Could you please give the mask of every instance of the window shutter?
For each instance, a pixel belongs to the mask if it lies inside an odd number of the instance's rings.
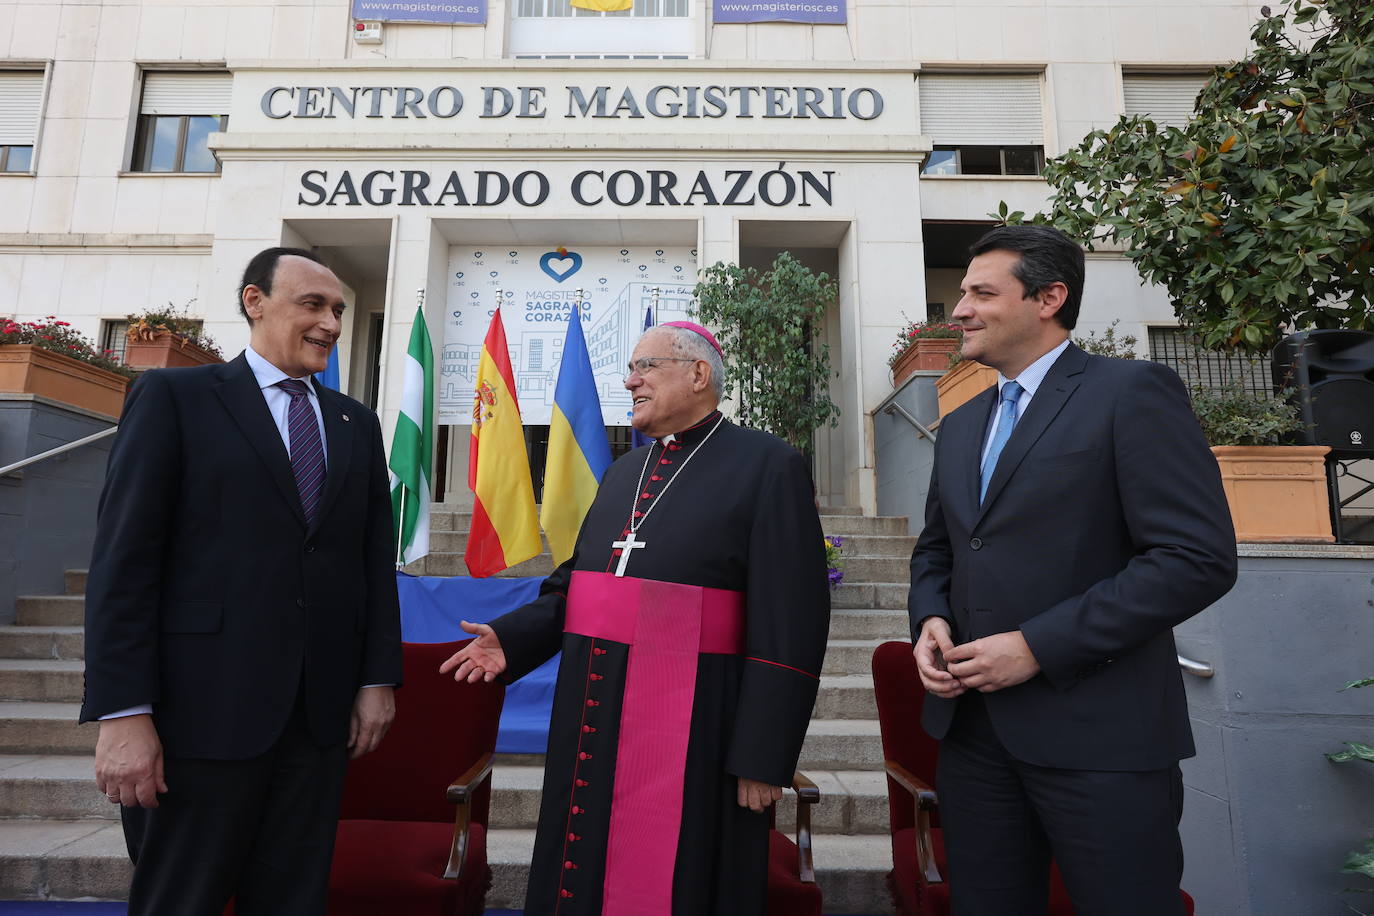
[[[221,72],[205,73],[185,72],[149,73],[144,74],[143,92],[140,113],[146,115],[184,115],[223,116],[229,114],[232,74]]]
[[[1207,80],[1207,76],[1200,74],[1124,74],[1123,79],[1125,114],[1143,116],[1162,126],[1183,127],[1193,116],[1195,98]]]
[[[942,146],[989,146],[1022,145],[1043,146],[1044,140],[1040,74],[933,74],[918,76],[918,84],[922,132],[930,136],[934,144]]]
[[[9,71],[0,73],[0,145],[30,146],[35,143],[41,107],[44,74],[40,71]]]

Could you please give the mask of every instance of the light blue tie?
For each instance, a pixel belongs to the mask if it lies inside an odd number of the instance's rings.
[[[1017,419],[1018,401],[1024,389],[1017,381],[1007,381],[1000,391],[999,417],[991,444],[980,471],[980,505],[985,496],[999,458],[1012,432]]]

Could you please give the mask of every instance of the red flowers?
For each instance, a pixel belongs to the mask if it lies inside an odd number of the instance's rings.
[[[98,350],[91,341],[73,328],[69,322],[57,320],[54,316],[48,316],[44,321],[19,322],[9,318],[0,319],[0,344],[29,344],[121,374],[132,376],[132,372],[118,362],[111,350]]]

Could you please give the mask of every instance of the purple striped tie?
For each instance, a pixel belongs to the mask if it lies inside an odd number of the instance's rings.
[[[290,459],[307,525],[313,524],[325,480],[325,457],[317,417],[310,404],[306,383],[296,379],[285,379],[275,384],[290,395],[291,400],[288,409],[288,422]]]

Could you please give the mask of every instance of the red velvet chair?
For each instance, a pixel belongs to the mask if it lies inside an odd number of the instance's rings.
[[[486,856],[491,767],[505,687],[498,683],[470,685],[438,673],[439,665],[465,643],[404,644],[404,686],[396,692],[397,714],[394,724],[377,751],[350,762],[345,782],[329,891],[328,916],[475,916],[482,913],[491,875]]]
[[[919,724],[924,693],[909,641],[890,641],[879,646],[873,653],[872,668],[887,778],[891,837],[894,866],[887,879],[894,907],[899,916],[948,916],[950,909],[949,886],[942,877],[947,870],[935,788],[938,744]],[[1048,916],[1074,916],[1074,910],[1056,865],[1052,866]],[[1189,916],[1195,911],[1192,899],[1181,891]]]
[[[771,916],[822,916],[822,894],[815,882],[811,843],[811,828],[810,807],[820,800],[819,788],[800,771],[794,773],[792,786],[796,793],[797,805],[795,843],[776,828],[776,804],[770,810],[769,855],[766,915]]]

